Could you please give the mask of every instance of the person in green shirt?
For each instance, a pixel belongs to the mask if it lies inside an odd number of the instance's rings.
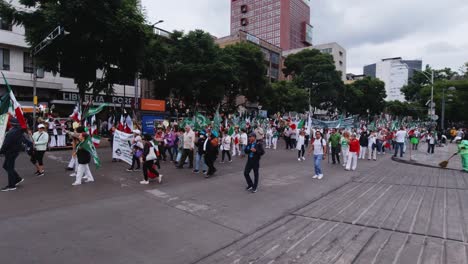
[[[332,163],[335,164],[336,164],[336,160],[340,165],[340,159],[339,155],[341,151],[340,146],[341,136],[339,132],[335,129],[332,129],[332,134],[331,134],[329,139],[329,143],[331,143],[332,155]]]
[[[460,154],[462,165],[463,171],[468,172],[468,140],[466,139],[464,140],[462,140],[460,144],[458,146],[458,153]]]
[[[343,159],[343,166],[346,166],[347,161],[349,152],[349,148],[350,134],[348,131],[344,131],[340,141],[341,148],[341,152]]]

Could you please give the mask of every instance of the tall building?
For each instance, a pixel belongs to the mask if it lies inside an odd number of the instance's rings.
[[[312,45],[312,27],[310,24],[310,11],[309,0],[231,0],[231,35],[237,34],[241,30],[249,33],[272,44],[280,47],[284,50],[296,49]]]
[[[32,113],[33,105],[33,62],[30,53],[30,47],[25,39],[25,30],[23,26],[17,25],[12,25],[2,21],[0,16],[0,70],[4,73],[25,113]],[[65,74],[45,72],[43,78],[37,78],[37,92],[38,102],[41,106],[50,108],[54,105],[55,113],[61,116],[68,116],[72,111],[78,99],[78,89],[72,78],[68,78],[64,76]],[[99,95],[95,99],[96,104],[104,103],[108,103],[112,106],[120,106],[124,103],[127,108],[133,106],[135,93],[134,80],[129,80],[125,85],[114,85],[114,96]],[[13,0],[13,5],[21,8],[18,0]],[[4,81],[0,81],[0,88],[5,89]]]
[[[302,48],[285,51],[283,52],[283,56],[286,57],[292,54],[295,54],[305,49],[317,49],[321,51],[322,53],[326,53],[332,55],[335,63],[336,70],[341,72],[343,82],[344,81],[346,81],[347,64],[346,57],[347,59],[346,51],[342,46],[335,42],[331,43],[324,44],[316,45],[315,45],[311,47]]]
[[[422,60],[403,60],[400,56],[395,58],[390,58],[384,59],[374,64],[364,66],[364,75],[380,79],[385,83],[385,88],[387,96],[386,99],[388,101],[405,101],[405,98],[401,91],[404,86],[408,84],[409,81],[412,77],[415,71],[421,71],[422,67]]]

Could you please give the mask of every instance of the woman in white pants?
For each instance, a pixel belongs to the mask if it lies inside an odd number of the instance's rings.
[[[298,161],[305,161],[305,156],[304,158],[305,152],[305,133],[302,129],[297,139],[296,149],[298,150]]]
[[[276,128],[273,128],[272,144],[273,149],[276,150],[277,146],[278,139],[280,135],[280,134]]]
[[[377,153],[377,136],[375,132],[371,132],[371,135],[369,136],[368,149],[368,160],[371,160],[372,157],[374,161],[375,159],[376,161]]]
[[[343,160],[343,166],[346,166],[348,158],[349,148],[350,134],[347,130],[343,133],[343,137],[342,135],[340,143],[341,145],[341,152]]]
[[[359,142],[360,142],[360,146],[359,159],[365,159],[366,155],[366,151],[369,144],[369,133],[365,130],[363,130],[360,135]]]
[[[271,125],[267,128],[266,137],[266,148],[269,149],[270,149],[272,144],[273,130]]]
[[[94,179],[91,172],[89,168],[89,164],[91,161],[91,153],[86,150],[84,146],[84,144],[89,144],[85,141],[89,135],[85,133],[82,133],[79,138],[80,142],[77,146],[76,149],[76,154],[78,161],[77,173],[75,182],[71,185],[75,186],[83,184],[82,183],[82,179],[86,179],[85,180],[86,183],[90,182],[94,182]]]
[[[357,163],[358,155],[360,152],[360,145],[359,140],[357,140],[355,134],[351,135],[349,143],[349,150],[347,163],[345,168],[347,171],[351,170],[355,171],[357,167]]]

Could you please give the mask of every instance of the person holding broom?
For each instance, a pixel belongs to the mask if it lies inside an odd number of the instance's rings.
[[[458,154],[459,154],[461,158],[462,168],[463,171],[468,173],[468,139],[465,135],[465,139],[461,141],[459,145],[458,146]]]

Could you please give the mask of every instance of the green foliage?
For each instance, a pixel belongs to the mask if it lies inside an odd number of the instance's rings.
[[[385,87],[385,83],[378,79],[369,77],[363,78],[365,79],[355,81],[355,82],[346,86],[342,95],[342,101],[343,105],[342,109],[346,109],[347,113],[362,115],[367,115],[367,110],[371,115],[380,114],[384,110],[385,104],[384,100],[386,96]]]
[[[322,53],[314,49],[311,50],[304,50],[296,54],[291,55],[286,58],[285,63],[286,68],[283,71],[286,76],[292,76],[296,86],[303,89],[310,89],[311,97],[311,105],[318,109],[329,110],[331,113],[335,111],[343,105],[341,100],[339,99],[339,95],[344,93],[344,85],[341,79],[341,73],[336,70],[332,55]]]
[[[144,23],[144,18],[137,6],[135,0],[69,0],[65,1],[47,0],[19,0],[24,7],[34,7],[34,11],[23,9],[16,9],[2,0],[0,6],[0,16],[5,17],[14,23],[24,25],[26,29],[26,41],[33,47],[42,41],[56,26],[62,26],[70,34],[56,39],[45,49],[35,56],[38,64],[48,70],[65,73],[74,78],[81,95],[91,90],[96,94],[102,92],[113,93],[112,84],[126,81],[133,78],[140,68],[144,53],[146,41],[150,30]],[[103,75],[96,77],[97,69]],[[112,69],[117,66],[118,70]]]
[[[267,71],[264,60],[264,56],[259,47],[250,43],[244,43],[246,42],[230,45],[223,49],[224,58],[226,63],[228,63],[232,66],[233,80],[232,85],[228,90],[227,94],[231,105],[238,94],[245,95],[249,101],[257,101],[259,98],[264,96],[267,85],[266,71]]]
[[[297,87],[293,82],[287,81],[279,81],[281,82],[272,83],[271,87],[269,87],[267,93],[269,95],[264,98],[264,105],[269,111],[273,113],[290,111],[303,112],[308,110],[308,94],[306,90]]]
[[[415,119],[422,119],[425,117],[426,113],[426,108],[420,106],[419,104],[415,103],[396,101],[389,101],[384,104],[386,113],[390,114],[394,116],[401,117],[411,116]]]

